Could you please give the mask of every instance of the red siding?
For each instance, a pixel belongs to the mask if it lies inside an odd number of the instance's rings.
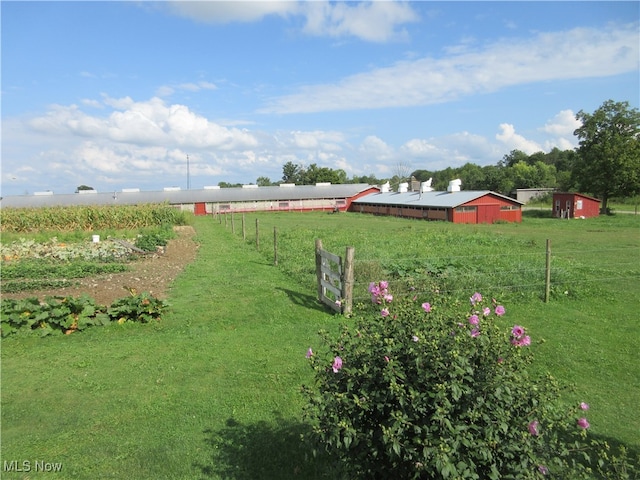
[[[599,216],[600,206],[600,200],[584,195],[577,193],[555,193],[553,196],[553,216],[559,218],[589,218]]]
[[[453,208],[440,208],[425,206],[405,206],[358,204],[351,206],[351,211],[380,215],[386,215],[429,220],[437,220],[471,224],[484,223],[493,223],[497,221],[522,222],[521,204],[492,194],[488,194],[463,205]]]

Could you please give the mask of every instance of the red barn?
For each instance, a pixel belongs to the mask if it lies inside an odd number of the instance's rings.
[[[491,191],[451,191],[443,192],[429,191],[427,192],[387,192],[373,193],[363,196],[352,202],[350,210],[355,212],[423,219],[475,224],[486,223],[490,224],[498,221],[515,222],[522,222],[522,203],[516,200]]]
[[[558,218],[587,218],[599,216],[600,208],[600,200],[589,196],[578,193],[554,193],[553,198],[553,215]]]

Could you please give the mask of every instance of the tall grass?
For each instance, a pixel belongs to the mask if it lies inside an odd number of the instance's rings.
[[[187,221],[187,214],[178,209],[167,204],[147,204],[143,205],[46,207],[42,208],[4,208],[0,211],[1,231],[22,233],[44,231],[90,231],[112,229],[139,229],[145,227],[163,225],[184,225]]]

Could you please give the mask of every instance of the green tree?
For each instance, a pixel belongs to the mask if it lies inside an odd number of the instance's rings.
[[[273,184],[269,177],[263,176],[261,176],[257,178],[256,183],[257,185],[261,187],[268,186],[273,186]]]
[[[578,156],[573,171],[573,178],[581,190],[597,196],[602,202],[602,211],[606,212],[609,199],[614,196],[625,197],[637,194],[640,190],[640,113],[637,108],[630,108],[629,102],[616,102],[607,99],[592,115],[580,110],[575,117],[582,122],[582,126],[575,130],[574,134],[579,138]]]
[[[282,181],[285,183],[302,183],[303,178],[305,170],[301,165],[297,165],[290,161],[287,161],[283,166],[283,172]]]

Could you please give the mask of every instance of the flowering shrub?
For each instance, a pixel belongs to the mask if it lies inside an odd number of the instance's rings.
[[[503,306],[476,293],[464,302],[443,298],[399,300],[390,294],[388,282],[381,281],[370,285],[372,303],[336,336],[321,332],[325,349],[309,348],[306,355],[315,372],[314,385],[302,387],[308,401],[305,412],[314,429],[313,440],[340,462],[346,478],[385,479],[420,479],[585,478],[623,478],[632,467],[626,459],[624,449],[618,458],[607,453],[608,445],[587,439],[586,402],[569,410],[558,403],[560,387],[552,376],[534,377],[526,370],[532,361],[531,338],[520,324],[504,329],[507,313]]]

